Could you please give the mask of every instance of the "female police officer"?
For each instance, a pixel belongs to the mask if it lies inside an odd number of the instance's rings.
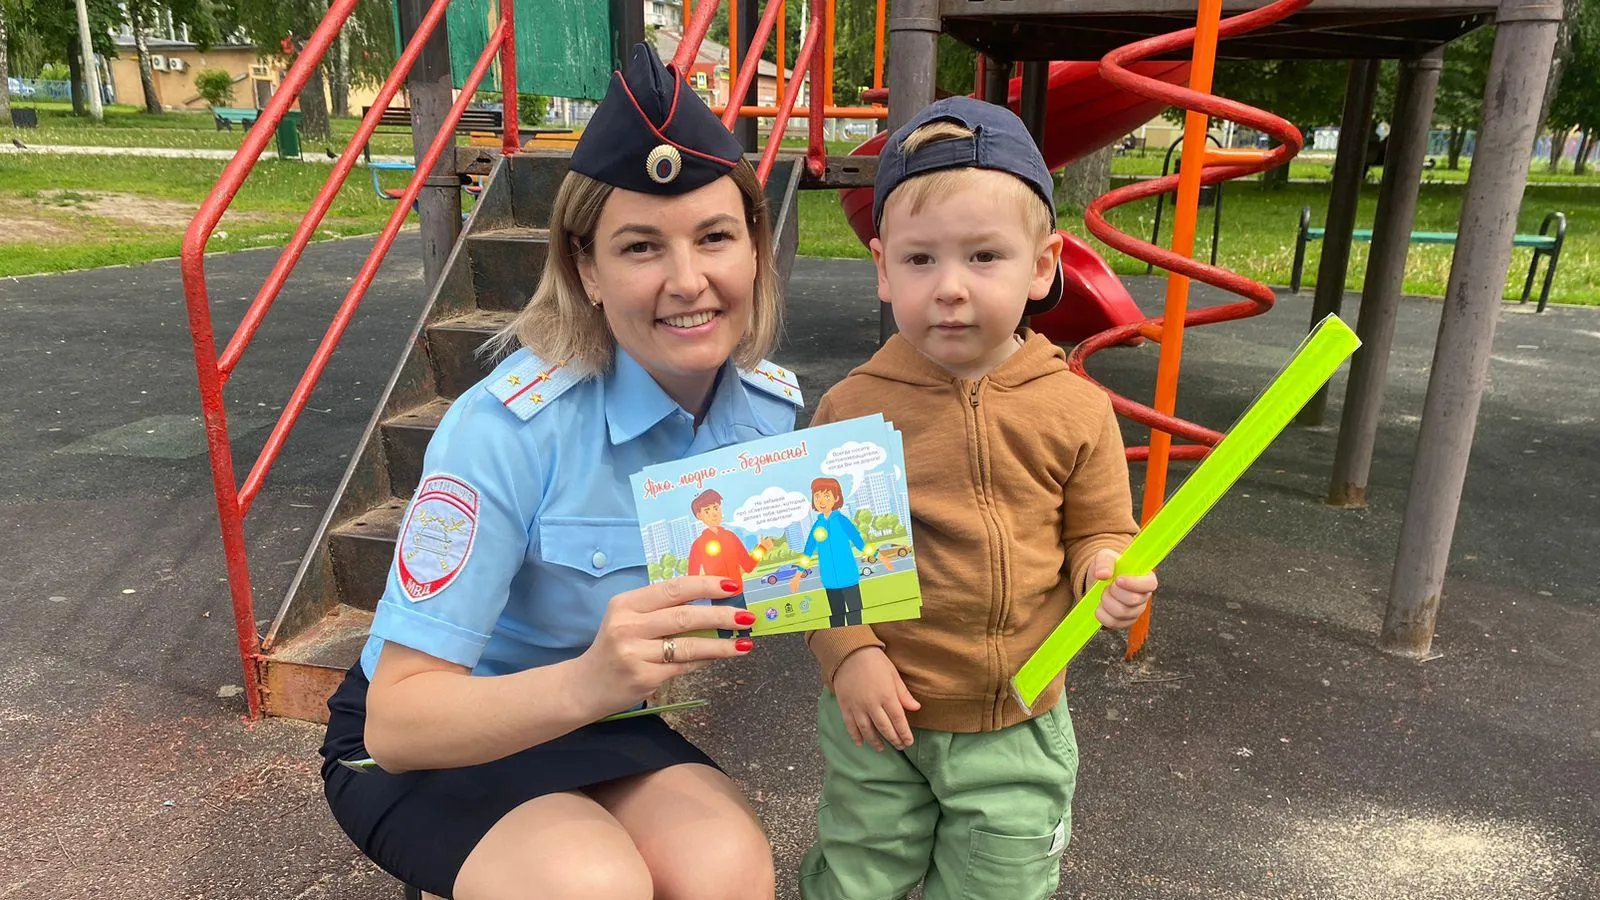
[[[760,898],[774,895],[771,854],[764,836],[733,784],[706,756],[655,716],[597,721],[635,706],[668,679],[752,650],[752,640],[673,637],[687,631],[749,626],[748,611],[685,603],[737,595],[742,584],[701,575],[648,586],[628,476],[644,466],[791,429],[800,398],[790,373],[760,361],[779,330],[780,308],[768,219],[758,182],[733,138],[673,70],[640,44],[580,139],[553,205],[549,259],[533,299],[501,338],[524,345],[450,407],[428,449],[424,475],[404,519],[396,556],[361,659],[331,700],[323,777],[334,817],[363,851],[396,877],[434,894],[459,898]],[[358,773],[336,764],[370,754],[383,771]]]

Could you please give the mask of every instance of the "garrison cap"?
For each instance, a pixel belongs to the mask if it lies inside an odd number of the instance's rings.
[[[685,194],[729,174],[742,158],[742,146],[673,68],[663,64],[652,45],[642,42],[635,45],[625,71],[614,72],[607,93],[571,154],[570,169],[610,185],[630,191],[661,195]]]

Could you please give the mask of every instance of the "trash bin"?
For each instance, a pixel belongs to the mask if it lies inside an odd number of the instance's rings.
[[[298,127],[301,115],[300,111],[288,110],[276,130],[275,137],[277,153],[280,159],[301,158],[301,148]]]

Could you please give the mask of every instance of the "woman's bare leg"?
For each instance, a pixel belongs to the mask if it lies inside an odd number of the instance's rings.
[[[775,894],[772,850],[752,811],[728,776],[709,766],[684,764],[585,790],[626,830],[649,872],[657,900],[770,900]]]
[[[651,872],[624,826],[598,803],[581,793],[547,794],[523,804],[502,818],[473,850],[464,863],[454,885],[455,900],[647,900],[654,896]]]

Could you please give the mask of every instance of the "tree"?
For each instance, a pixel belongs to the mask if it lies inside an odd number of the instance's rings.
[[[326,0],[235,0],[234,11],[238,23],[263,55],[275,56],[287,66],[292,64],[304,48],[306,41],[326,14]],[[299,97],[301,114],[300,131],[308,140],[327,140],[332,136],[323,70],[328,61],[321,64],[313,68]]]
[[[1435,123],[1450,131],[1448,150],[1448,168],[1457,170],[1468,132],[1477,128],[1480,122],[1483,96],[1495,31],[1493,27],[1485,27],[1456,40],[1446,47],[1435,106]]]
[[[1217,62],[1213,92],[1285,118],[1307,134],[1314,128],[1338,124],[1341,120],[1348,70],[1345,62],[1326,60],[1287,59],[1283,60],[1230,60]],[[1288,165],[1263,173],[1262,189],[1278,190],[1287,184]],[[1182,122],[1183,113],[1168,112],[1169,119]]]
[[[865,535],[870,533],[874,515],[872,511],[865,506],[857,510],[853,517],[853,521],[859,531]]]
[[[1067,164],[1062,171],[1056,190],[1057,212],[1082,213],[1090,202],[1110,190],[1112,158],[1116,148],[1114,143],[1079,158]]]
[[[550,98],[542,95],[523,93],[519,93],[517,105],[519,128],[536,128],[544,122],[550,107]]]
[[[1559,130],[1559,124],[1550,121],[1550,112],[1559,88],[1565,68],[1571,56],[1571,31],[1581,15],[1585,0],[1563,0],[1563,17],[1558,29],[1557,40],[1535,130],[1535,141],[1549,123],[1552,127],[1549,171],[1553,172],[1557,170],[1562,149],[1558,137],[1563,141],[1570,128]]]
[[[1563,143],[1566,135],[1574,128],[1581,129],[1580,147],[1574,165],[1575,173],[1581,174],[1586,170],[1588,153],[1596,130],[1600,125],[1600,42],[1600,14],[1590,13],[1595,0],[1586,0],[1568,31],[1569,42],[1567,62],[1549,112],[1549,121],[1552,126],[1552,141]],[[1551,171],[1558,166],[1560,147],[1552,146]]]
[[[73,0],[0,0],[7,8],[7,26],[10,52],[15,52],[18,58],[15,71],[28,71],[52,62],[65,62],[68,68],[74,115],[86,115],[77,23]],[[112,34],[123,18],[118,0],[87,0],[92,48],[95,54],[107,57],[117,56]]]
[[[899,521],[898,516],[893,513],[885,513],[874,518],[872,524],[876,532],[881,535],[887,535],[892,533],[899,527]]]
[[[226,70],[215,68],[207,68],[196,74],[194,81],[196,89],[202,98],[212,107],[230,105],[233,100],[233,78]]]
[[[12,125],[10,102],[8,53],[7,48],[6,7],[5,2],[0,2],[0,125]]]

